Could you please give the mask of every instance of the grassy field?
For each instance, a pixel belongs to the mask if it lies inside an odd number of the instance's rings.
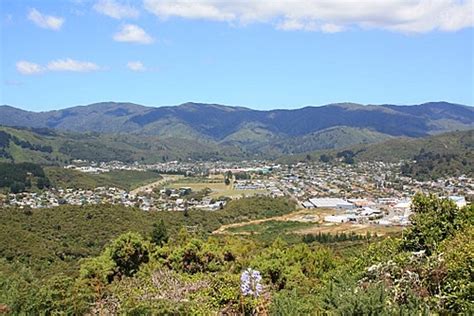
[[[186,187],[190,187],[194,191],[199,191],[208,188],[212,190],[210,197],[213,198],[217,198],[223,196],[232,198],[237,197],[248,197],[259,194],[265,194],[268,192],[265,190],[234,190],[232,183],[229,185],[225,185],[223,176],[219,176],[214,176],[211,178],[182,178],[175,182],[170,183],[167,187],[174,188]]]
[[[138,171],[120,170],[99,174],[88,174],[74,170],[66,169],[58,167],[48,167],[44,170],[51,181],[54,187],[85,189],[91,189],[102,186],[111,187],[117,187],[127,190],[131,190],[137,187],[151,183],[161,179],[161,177],[158,173],[151,171]]]

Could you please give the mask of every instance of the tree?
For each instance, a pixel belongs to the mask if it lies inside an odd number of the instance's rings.
[[[161,246],[167,242],[168,242],[169,236],[164,222],[162,218],[158,223],[153,224],[153,229],[151,237],[151,241],[155,244]]]
[[[50,182],[48,178],[39,177],[37,181],[37,185],[38,189],[40,189],[49,188],[50,186]]]
[[[353,157],[349,156],[345,157],[343,161],[345,162],[343,163],[350,164],[354,164],[354,160]]]
[[[224,181],[226,185],[230,185],[232,177],[233,177],[233,175],[231,171],[226,171],[224,174]]]
[[[140,265],[149,261],[149,248],[147,244],[139,234],[130,232],[121,235],[107,248],[106,252],[115,263],[117,267],[116,274],[119,276],[132,276],[139,270]]]
[[[425,250],[428,255],[435,251],[440,243],[469,222],[472,218],[474,207],[466,207],[459,209],[453,201],[446,199],[441,199],[433,195],[416,194],[412,200],[412,210],[414,213],[411,218],[412,225],[404,236],[403,243],[404,250],[414,251]]]
[[[15,181],[15,183],[14,181],[10,187],[10,188],[11,193],[15,193],[13,194],[19,193],[25,191],[25,187],[24,183]]]
[[[330,156],[326,154],[322,154],[320,157],[320,161],[324,163],[327,163],[332,159],[331,156]]]

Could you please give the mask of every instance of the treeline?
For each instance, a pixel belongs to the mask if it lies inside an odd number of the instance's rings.
[[[10,134],[3,131],[0,131],[0,158],[12,159],[10,158],[12,158],[10,154],[6,149],[9,145],[10,139],[11,139],[11,135]]]
[[[420,180],[432,180],[448,176],[459,176],[461,175],[474,176],[474,153],[467,151],[464,153],[436,153],[422,149],[419,154],[415,155],[412,162],[406,163],[401,166],[401,174]]]
[[[18,139],[16,136],[12,136],[11,139],[14,143],[22,148],[27,149],[48,153],[52,153],[53,149],[52,146],[46,145],[32,144],[28,141]]]
[[[81,159],[95,161],[111,161],[116,160],[124,162],[132,162],[136,160],[133,157],[134,153],[130,150],[122,148],[116,148],[105,144],[101,142],[92,141],[82,142],[66,140],[60,147],[58,152],[76,159]]]
[[[0,163],[0,188],[8,189],[12,193],[18,193],[30,189],[35,186],[39,189],[50,187],[50,182],[44,172],[43,168],[39,165],[31,163],[21,163],[17,164],[11,163]]]
[[[354,164],[355,162],[355,158],[362,150],[355,152],[351,150],[345,150],[335,153],[335,156],[332,155],[328,153],[319,155],[319,161],[324,163],[328,163],[333,161],[336,159],[342,161],[343,163],[350,164]],[[306,156],[306,160],[311,160],[311,156],[309,154]]]

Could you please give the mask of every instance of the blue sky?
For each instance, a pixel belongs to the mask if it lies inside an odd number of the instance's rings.
[[[278,0],[273,1],[163,0],[125,1],[113,0],[29,1],[1,0],[1,68],[0,103],[36,111],[42,111],[104,101],[124,101],[153,106],[174,105],[190,101],[245,106],[257,109],[289,108],[349,101],[365,104],[412,104],[441,100],[470,105],[474,104],[474,56],[473,1],[388,0],[382,4],[378,1]]]

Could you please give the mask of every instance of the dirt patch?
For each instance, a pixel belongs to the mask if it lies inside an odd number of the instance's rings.
[[[365,235],[369,232],[372,234],[377,234],[378,236],[382,236],[387,234],[400,232],[404,228],[396,226],[385,226],[370,224],[357,224],[345,223],[343,224],[327,223],[295,231],[293,232],[296,234],[316,234],[320,233],[325,234],[350,233],[354,233],[358,235]]]

